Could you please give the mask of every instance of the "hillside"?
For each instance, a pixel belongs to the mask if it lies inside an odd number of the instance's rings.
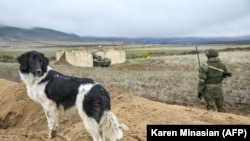
[[[28,41],[50,41],[80,41],[83,39],[77,35],[73,34],[69,34],[62,32],[50,29],[35,27],[37,28],[32,28],[28,29],[13,27],[5,26],[7,27],[0,27],[0,37],[1,39],[9,41],[9,40]]]
[[[33,28],[21,28],[6,26],[0,26],[0,40],[7,41],[59,41],[82,42],[90,42],[94,43],[99,42],[105,42],[111,44],[115,44],[113,43],[120,44],[126,44],[130,43],[137,44],[207,44],[207,43],[211,44],[238,43],[236,44],[243,43],[250,43],[250,37],[249,35],[237,37],[164,37],[160,38],[154,37],[140,37],[136,38],[118,37],[97,37],[87,36],[81,37],[78,35],[74,34],[70,34],[55,30],[37,27]]]
[[[12,82],[4,79],[0,79],[0,103],[1,107],[0,114],[0,137],[1,141],[24,141],[28,140],[37,141],[45,141],[43,140],[56,141],[72,140],[76,141],[80,140],[91,141],[91,139],[85,130],[77,113],[74,109],[65,112],[60,109],[59,120],[58,137],[51,139],[46,139],[47,129],[47,125],[44,113],[41,106],[30,100],[26,94],[26,89],[23,83]],[[146,125],[149,124],[250,124],[250,117],[237,115],[228,113],[224,113],[212,112],[196,108],[166,104],[149,100],[141,97],[134,96],[134,94],[119,86],[115,85],[109,85],[105,88],[110,92],[111,98],[112,110],[117,116],[120,122],[125,124],[130,128],[129,131],[124,131],[124,136],[123,141],[146,141]]]

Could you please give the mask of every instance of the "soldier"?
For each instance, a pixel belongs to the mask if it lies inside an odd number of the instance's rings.
[[[218,112],[225,112],[227,111],[223,108],[224,100],[222,86],[222,84],[223,78],[230,77],[231,77],[231,73],[228,73],[226,66],[222,63],[218,57],[218,53],[216,50],[212,49],[207,49],[206,51],[205,49],[205,54],[207,57],[208,61],[201,66],[199,73],[198,93],[198,98],[202,99],[203,96],[204,98],[207,106],[207,110],[211,110],[215,111],[217,107]]]

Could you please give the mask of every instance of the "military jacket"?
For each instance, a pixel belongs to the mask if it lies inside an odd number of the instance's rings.
[[[203,90],[207,84],[218,84],[222,82],[223,78],[223,72],[227,72],[227,70],[225,66],[220,60],[218,57],[211,57],[213,58],[208,58],[207,62],[203,64],[201,70],[199,72],[199,77],[198,92],[203,92]]]

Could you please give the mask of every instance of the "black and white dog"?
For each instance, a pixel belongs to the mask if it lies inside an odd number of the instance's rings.
[[[93,80],[88,78],[80,78],[71,76],[67,76],[54,70],[48,66],[49,60],[45,57],[43,53],[35,51],[31,51],[20,55],[17,59],[20,65],[19,73],[22,80],[26,85],[27,91],[28,96],[35,101],[41,104],[44,110],[47,119],[49,132],[47,137],[51,138],[55,137],[56,131],[58,124],[58,107],[61,106],[65,109],[69,109],[71,107],[76,106],[76,107],[81,118],[87,131],[92,137],[94,141],[104,141],[106,137],[111,141],[115,141],[121,139],[123,135],[122,129],[129,129],[125,124],[119,124],[115,115],[111,112],[110,97],[108,93],[103,86],[99,84]]]

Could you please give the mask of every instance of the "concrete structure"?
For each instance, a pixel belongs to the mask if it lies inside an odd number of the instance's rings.
[[[87,67],[93,67],[93,56],[91,52],[87,50],[83,49],[68,49],[66,50],[61,50],[56,53],[56,60],[58,64],[69,64],[74,66]],[[124,50],[122,50],[108,49],[107,51],[103,50],[100,50],[96,52],[96,55],[100,56],[103,58],[109,58],[111,61],[111,65],[114,64],[116,64],[125,63],[126,59],[126,54]]]
[[[125,63],[126,61],[126,54],[124,50],[120,50],[110,49],[106,51],[100,51],[96,52],[96,55],[98,55],[102,57],[103,58],[109,58],[111,61],[111,66],[112,64],[116,64]]]
[[[69,50],[62,50],[56,53],[56,59],[58,63],[65,64],[70,64],[74,66],[87,67],[93,67],[93,58],[92,54],[88,51],[84,50],[80,50],[72,49],[74,50],[67,49]]]

